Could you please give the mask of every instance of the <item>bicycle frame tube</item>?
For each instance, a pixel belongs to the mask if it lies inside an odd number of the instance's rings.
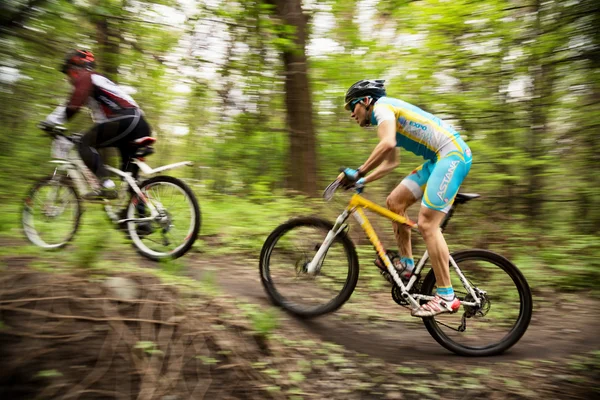
[[[412,287],[416,281],[428,258],[428,252],[426,251],[415,268],[415,272],[411,277],[405,286],[387,255],[385,250],[380,240],[363,210],[368,209],[392,221],[407,225],[413,228],[418,228],[417,224],[409,219],[399,215],[372,202],[357,194],[355,194],[351,199],[345,211],[337,218],[334,226],[328,233],[323,243],[307,267],[307,272],[313,274],[319,271],[322,265],[324,257],[331,244],[335,238],[345,227],[344,223],[350,214],[354,216],[375,248],[379,257],[383,260],[388,271],[401,290],[403,297],[415,308],[419,307],[417,300],[429,300],[434,297],[418,294],[411,296],[408,292]],[[463,302],[464,305],[475,306],[480,304],[480,300],[451,256],[450,262],[460,279],[463,285],[475,300],[475,302]]]
[[[365,214],[362,206],[359,206],[354,209],[353,215],[365,232],[367,236],[375,248],[379,256],[384,262],[388,271],[396,283],[401,289],[403,297],[409,301],[414,309],[420,306],[415,299],[408,294],[408,290],[402,281],[387,255],[376,233]],[[405,219],[400,216],[390,212],[378,206],[377,207],[400,218]],[[392,219],[392,215],[390,215],[390,219]],[[373,210],[377,212],[380,210]],[[349,203],[352,205],[352,201]]]
[[[465,289],[469,291],[470,295],[475,299],[475,302],[460,302],[464,305],[473,306],[480,306],[481,301],[479,297],[478,297],[466,278],[452,257],[450,255],[450,262],[460,279]]]
[[[347,208],[350,211],[354,209],[359,207],[372,210],[378,214],[398,223],[405,224],[415,229],[418,228],[417,223],[414,222],[405,217],[399,215],[368,200],[356,193],[351,199]]]
[[[79,193],[82,194],[86,193],[88,191],[88,187],[94,187],[94,185],[98,185],[97,180],[93,177],[85,175],[84,171],[77,162],[77,159],[71,159],[67,160],[51,160],[50,163],[57,164],[55,172],[56,175],[56,170],[61,170],[66,172],[68,176],[72,178]]]
[[[142,173],[146,175],[152,175],[164,171],[171,169],[178,168],[184,166],[190,166],[194,163],[190,161],[186,161],[170,164],[153,169],[147,164],[139,159],[133,159],[131,163],[138,165]]]
[[[152,220],[159,214],[152,202],[149,202],[147,198],[142,191],[141,191],[131,173],[122,171],[107,165],[105,168],[109,171],[114,173],[122,177],[133,190],[150,210],[152,214],[148,217],[144,218],[137,218],[134,220],[139,221]],[[129,220],[121,220],[117,222],[125,222]]]

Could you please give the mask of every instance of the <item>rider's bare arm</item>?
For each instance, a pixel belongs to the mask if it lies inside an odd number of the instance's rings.
[[[365,163],[359,168],[362,174],[365,174],[373,170],[385,161],[389,161],[392,155],[397,155],[398,153],[396,147],[396,126],[395,121],[389,120],[381,122],[378,126],[378,134],[380,141],[375,148]],[[380,173],[383,171],[377,171],[378,175],[377,179],[381,177],[393,169],[389,166],[385,168],[385,173]],[[369,178],[369,181],[373,181],[373,178]],[[395,156],[397,164],[397,157]]]
[[[393,151],[389,152],[383,162],[371,173],[365,178],[365,183],[373,182],[373,181],[377,180],[386,175],[393,170],[399,165],[399,155],[400,153],[399,148],[395,147]]]

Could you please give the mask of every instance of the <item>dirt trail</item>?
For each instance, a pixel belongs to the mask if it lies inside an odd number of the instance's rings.
[[[499,356],[484,358],[469,358],[457,356],[443,348],[429,335],[424,326],[384,320],[375,325],[367,321],[362,321],[352,318],[342,319],[352,305],[347,304],[335,313],[310,320],[304,320],[285,314],[284,323],[313,335],[319,339],[338,344],[350,350],[376,357],[389,362],[396,363],[403,361],[426,360],[446,360],[450,357],[460,359],[462,363],[475,365],[525,359],[553,359],[600,349],[600,337],[596,334],[600,328],[600,319],[595,311],[600,308],[600,302],[586,299],[580,294],[572,294],[572,303],[561,302],[553,304],[546,302],[536,306],[531,324],[522,339],[507,352]],[[259,280],[257,262],[251,262],[243,266],[223,263],[223,259],[204,260],[194,255],[188,264],[188,275],[200,280],[208,270],[216,275],[219,286],[227,294],[245,299],[249,302],[266,305],[270,302]],[[386,290],[387,307],[395,304]],[[408,313],[408,311],[398,306],[398,313]],[[580,300],[574,296],[581,296]]]
[[[584,292],[562,295],[568,301],[538,302],[534,296],[534,312],[531,324],[522,339],[503,355],[487,358],[467,358],[458,356],[441,347],[428,333],[422,324],[408,323],[387,320],[386,316],[393,316],[397,313],[409,313],[405,308],[395,305],[386,287],[377,298],[368,305],[381,317],[375,323],[364,318],[356,318],[352,311],[353,304],[349,303],[333,314],[310,320],[302,320],[285,313],[281,313],[283,323],[316,338],[341,345],[348,349],[393,363],[418,360],[446,360],[450,357],[460,359],[461,363],[473,365],[525,359],[555,359],[600,349],[600,318],[596,312],[600,307],[600,301],[588,299]],[[243,298],[249,302],[264,305],[271,304],[260,282],[257,259],[247,260],[242,264],[239,260],[232,263],[232,258],[228,256],[213,258],[191,253],[183,258],[188,276],[201,280],[206,273],[213,273],[221,289],[225,294]],[[20,256],[9,262],[26,265],[36,258]],[[155,269],[158,264],[139,257],[138,264]],[[16,244],[6,240],[0,242],[3,246]],[[20,240],[15,240],[20,245],[24,243]]]

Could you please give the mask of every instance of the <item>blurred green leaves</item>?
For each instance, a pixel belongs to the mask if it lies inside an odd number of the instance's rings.
[[[342,108],[344,92],[353,82],[366,77],[386,78],[388,93],[448,120],[465,136],[473,152],[473,167],[461,189],[482,194],[482,199],[471,203],[457,219],[456,243],[495,247],[506,252],[532,255],[561,276],[574,271],[575,282],[564,282],[569,287],[580,287],[584,280],[596,283],[598,276],[581,270],[595,268],[594,256],[600,227],[600,177],[597,173],[600,79],[598,63],[598,1],[561,2],[557,0],[517,7],[509,0],[415,2],[403,0],[382,0],[368,4],[347,0],[332,0],[304,3],[311,30],[309,66],[310,89],[318,141],[318,169],[321,188],[336,175],[338,166],[360,166],[378,141],[374,130],[360,130]],[[209,217],[206,228],[221,233],[226,244],[257,248],[267,231],[265,220],[279,218],[275,213],[257,208],[253,216],[244,215],[245,201],[288,215],[283,209],[292,206],[279,197],[289,180],[287,121],[280,53],[294,49],[295,30],[277,18],[275,5],[265,1],[230,2],[216,8],[197,1],[189,7],[176,1],[149,1],[125,6],[118,0],[75,3],[64,0],[41,2],[33,9],[25,10],[29,2],[13,0],[1,4],[0,57],[0,200],[7,206],[0,222],[0,230],[11,233],[17,219],[12,215],[31,181],[52,171],[48,164],[50,142],[34,125],[69,95],[70,87],[56,68],[68,48],[87,47],[98,53],[102,68],[109,64],[145,112],[158,139],[156,154],[149,159],[151,166],[189,159],[197,163],[192,169],[173,172],[192,180],[196,193],[224,202],[216,210],[233,209],[250,228],[222,227],[223,221]],[[381,202],[403,177],[424,161],[402,150],[400,168],[368,188],[367,195]],[[102,19],[109,24],[112,47],[104,49],[97,40]],[[68,126],[74,131],[87,129],[92,121],[82,112]],[[94,263],[92,244],[82,244],[80,265]],[[6,22],[21,12],[21,24],[6,28]],[[544,75],[535,75],[543,67]]]

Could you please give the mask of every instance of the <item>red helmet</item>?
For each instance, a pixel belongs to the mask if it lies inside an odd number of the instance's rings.
[[[64,63],[60,67],[61,72],[66,73],[68,68],[72,66],[79,67],[87,69],[93,69],[95,66],[95,58],[92,52],[89,51],[76,49],[70,52],[66,55]]]

